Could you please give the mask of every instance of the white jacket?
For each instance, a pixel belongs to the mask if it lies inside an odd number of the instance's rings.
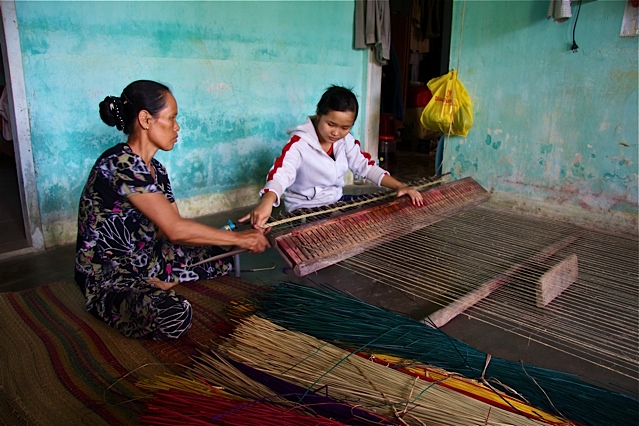
[[[361,151],[359,142],[350,133],[333,144],[333,153],[335,160],[322,150],[310,116],[305,123],[286,132],[292,137],[284,147],[280,156],[276,158],[267,176],[266,184],[260,192],[260,197],[266,192],[273,192],[278,196],[273,206],[278,207],[283,195],[286,210],[290,211],[300,208],[311,208],[336,202],[341,198],[344,185],[344,176],[348,170],[380,185],[382,178],[389,173],[376,165],[370,154]]]

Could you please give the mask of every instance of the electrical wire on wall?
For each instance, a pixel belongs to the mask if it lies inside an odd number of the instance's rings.
[[[578,0],[578,6],[577,11],[573,25],[572,38],[572,44],[571,49],[574,53],[578,51],[578,45],[576,44],[575,37],[575,32],[580,11],[582,3],[582,0]]]

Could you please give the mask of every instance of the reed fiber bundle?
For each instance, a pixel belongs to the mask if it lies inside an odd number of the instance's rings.
[[[151,401],[147,403],[141,420],[142,424],[167,425],[208,424],[241,425],[335,425],[350,424],[373,425],[390,425],[394,423],[381,416],[334,400],[330,398],[309,393],[306,389],[267,375],[249,367],[224,358],[212,350],[194,358],[193,364],[185,369],[180,375],[170,374],[139,382],[137,386],[155,393]]]
[[[323,390],[333,398],[359,406],[396,420],[397,424],[410,425],[508,425],[536,425],[548,423],[495,407],[435,383],[431,383],[370,361],[306,334],[285,329],[265,319],[255,316],[249,316],[240,322],[233,332],[219,348],[228,357],[273,376],[286,380],[315,392]]]
[[[349,350],[353,350],[394,355],[417,363],[431,365],[481,381],[512,396],[521,398],[529,404],[562,417],[586,425],[636,425],[639,414],[639,401],[620,393],[601,388],[585,382],[577,375],[547,369],[495,357],[491,357],[444,333],[410,318],[373,306],[351,296],[328,289],[314,288],[289,282],[283,282],[273,286],[270,290],[252,298],[243,309],[254,312],[286,329],[301,332]]]
[[[328,418],[314,417],[295,411],[259,401],[243,400],[235,398],[225,398],[219,395],[201,395],[185,391],[172,389],[158,392],[151,403],[146,406],[145,413],[141,419],[141,424],[174,426],[213,425],[245,426],[250,425],[273,426],[340,426],[345,424]]]
[[[385,366],[423,380],[441,385],[497,407],[521,414],[527,417],[543,421],[549,424],[564,425],[573,423],[532,406],[518,399],[497,391],[493,388],[477,381],[463,377],[455,373],[451,373],[436,367],[416,364],[411,360],[405,360],[391,355],[366,353],[358,352],[357,355],[378,363]]]

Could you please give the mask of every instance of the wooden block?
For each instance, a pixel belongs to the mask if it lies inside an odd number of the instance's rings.
[[[568,287],[577,280],[578,274],[578,261],[577,256],[573,254],[546,272],[540,279],[537,285],[536,298],[537,307],[545,307],[563,292]]]

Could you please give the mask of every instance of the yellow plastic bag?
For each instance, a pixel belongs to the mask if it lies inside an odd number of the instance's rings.
[[[449,135],[466,136],[473,123],[473,114],[472,103],[468,94],[462,83],[458,80],[456,70],[451,70],[447,74],[430,80],[427,85],[432,94],[432,98],[424,109],[420,118],[422,125],[427,129],[441,132]]]

